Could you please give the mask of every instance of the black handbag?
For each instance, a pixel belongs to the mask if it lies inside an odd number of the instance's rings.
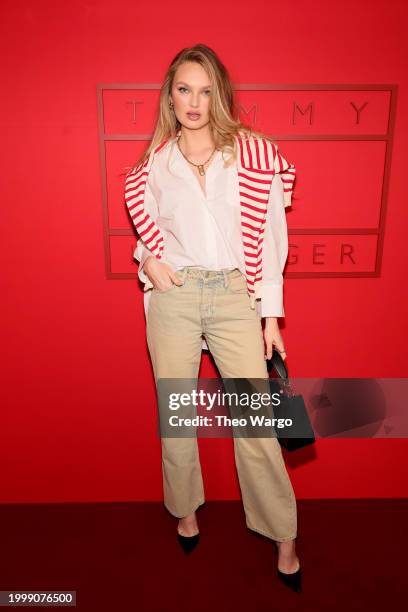
[[[312,426],[308,415],[303,396],[294,394],[288,378],[288,373],[286,365],[279,352],[274,349],[272,354],[272,358],[267,360],[267,367],[269,374],[273,368],[277,372],[279,379],[270,378],[270,389],[271,395],[278,392],[281,399],[279,404],[273,407],[274,417],[278,419],[292,419],[292,426],[284,428],[284,433],[276,424],[275,431],[280,445],[290,452],[306,446],[315,442],[315,438]]]

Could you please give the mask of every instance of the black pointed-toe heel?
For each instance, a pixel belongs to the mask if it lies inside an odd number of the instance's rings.
[[[295,572],[289,573],[283,572],[277,568],[277,575],[280,580],[288,587],[295,592],[301,593],[301,586],[302,588],[301,582],[302,574],[300,564],[298,568]],[[278,553],[278,546],[275,542],[275,552]]]
[[[184,536],[177,532],[177,539],[181,546],[184,552],[187,554],[191,553],[192,551],[197,545],[199,541],[199,536],[200,534],[198,533],[192,536]]]
[[[298,570],[293,573],[285,573],[277,569],[277,575],[280,580],[287,586],[294,591],[301,594],[301,569],[299,565]]]

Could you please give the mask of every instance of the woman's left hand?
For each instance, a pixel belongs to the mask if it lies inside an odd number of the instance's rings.
[[[263,334],[265,347],[265,359],[271,359],[274,346],[281,356],[283,360],[286,360],[287,355],[286,354],[284,342],[280,332],[277,317],[265,317],[265,326],[263,330]]]

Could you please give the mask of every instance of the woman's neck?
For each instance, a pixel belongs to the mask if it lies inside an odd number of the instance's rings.
[[[182,127],[180,136],[178,142],[185,155],[199,155],[208,151],[212,151],[215,145],[212,138],[208,125],[207,125],[200,129],[194,130]]]

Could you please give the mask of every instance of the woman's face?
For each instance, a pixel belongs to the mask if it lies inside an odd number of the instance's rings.
[[[173,82],[171,93],[171,99],[174,104],[174,111],[177,118],[181,125],[189,129],[197,129],[201,128],[209,122],[209,112],[211,89],[210,80],[206,72],[202,66],[195,62],[184,62],[177,69]]]

